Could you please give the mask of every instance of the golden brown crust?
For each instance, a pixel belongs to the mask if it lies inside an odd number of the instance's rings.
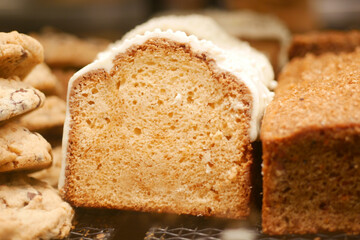
[[[147,211],[165,212],[234,218],[243,218],[249,214],[250,183],[250,167],[252,163],[252,149],[248,134],[249,121],[250,117],[249,107],[251,103],[251,96],[246,86],[238,81],[229,73],[214,71],[215,63],[205,55],[194,55],[189,46],[162,39],[151,39],[142,45],[133,47],[126,52],[117,56],[114,61],[114,66],[109,75],[102,69],[92,71],[80,77],[73,82],[70,92],[69,103],[71,120],[67,153],[67,164],[65,185],[63,189],[65,199],[76,206],[112,208]],[[247,110],[243,128],[245,143],[238,143],[243,156],[236,160],[236,164],[229,172],[227,183],[222,182],[210,187],[208,194],[215,197],[215,202],[210,202],[208,206],[201,203],[195,204],[190,202],[187,204],[183,202],[187,199],[175,192],[182,190],[165,187],[167,181],[185,181],[184,176],[190,175],[195,167],[185,167],[178,165],[179,170],[171,170],[175,165],[168,165],[169,170],[163,173],[162,161],[158,162],[160,168],[152,170],[154,175],[151,180],[144,178],[136,179],[144,175],[151,175],[150,168],[134,177],[130,173],[134,170],[128,169],[129,176],[126,180],[137,189],[149,188],[147,181],[154,181],[164,186],[161,191],[167,189],[169,196],[165,196],[171,201],[165,203],[157,201],[156,188],[146,190],[153,198],[146,197],[144,203],[140,203],[137,194],[133,193],[133,201],[127,202],[126,198],[118,200],[114,199],[108,192],[103,192],[107,196],[102,199],[95,197],[89,191],[88,196],[79,192],[79,182],[83,176],[79,176],[80,161],[77,157],[81,148],[80,125],[75,119],[82,103],[80,93],[85,94],[84,89],[95,87],[94,83],[100,84],[100,82],[113,84],[111,78],[124,72],[119,70],[123,64],[131,63],[137,55],[143,52],[157,54],[158,49],[167,49],[163,52],[170,52],[177,51],[203,64],[210,70],[214,81],[222,88],[227,98],[240,96]],[[201,188],[207,188],[206,183],[197,182],[187,179],[190,183],[183,183],[192,187],[195,194],[202,194]],[[153,141],[174,141],[159,132]],[[89,157],[94,149],[82,151],[82,158]],[[229,189],[225,200],[221,200],[223,196],[218,191],[223,193],[227,190],[216,188],[221,186]],[[144,157],[144,161],[138,162],[140,170],[150,160]],[[214,159],[214,167],[224,167]],[[181,197],[181,201],[170,197],[173,195]],[[100,160],[100,169],[106,164]],[[119,108],[126,103],[117,106],[115,105],[111,108]],[[169,161],[177,161],[176,158],[169,158]],[[113,165],[117,172],[122,170]],[[110,141],[109,146],[117,147]],[[91,164],[92,160],[88,160],[88,168]],[[125,121],[120,118],[115,122]],[[236,188],[237,194],[231,193]],[[197,153],[205,154],[201,150]],[[180,161],[187,161],[186,158]],[[117,181],[113,180],[116,186]],[[191,153],[193,150],[188,149]]]
[[[311,53],[315,55],[319,55],[330,52],[336,53],[345,52],[351,52],[360,46],[360,31],[353,30],[348,32],[334,31],[314,32],[303,34],[299,34],[294,36],[288,52],[289,58],[290,59],[297,57],[304,57],[307,53]]]
[[[285,67],[279,77],[278,86],[275,92],[276,94],[274,101],[268,106],[262,125],[261,140],[285,138],[292,135],[297,132],[308,128],[315,129],[320,129],[326,126],[338,127],[354,124],[359,124],[360,114],[360,85],[358,81],[360,72],[359,68],[360,60],[360,50],[353,53],[337,55],[330,53],[317,57],[309,55],[302,59],[294,59]]]
[[[352,53],[332,54],[326,54],[317,57],[309,55],[302,59],[294,59],[288,64],[280,75],[279,82],[274,101],[268,107],[263,120],[261,134],[263,149],[263,200],[262,221],[263,231],[268,234],[313,233],[325,231],[343,231],[349,233],[360,233],[360,206],[359,202],[360,162],[360,93],[359,75],[360,50]]]

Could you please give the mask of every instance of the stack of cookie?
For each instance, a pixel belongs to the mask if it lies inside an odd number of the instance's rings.
[[[46,100],[43,93],[29,84],[27,80],[30,73],[35,66],[42,63],[44,58],[43,48],[36,40],[28,36],[14,32],[9,33],[0,33],[0,165],[0,220],[8,224],[0,224],[0,239],[39,239],[62,238],[70,232],[73,211],[70,205],[61,200],[56,190],[46,183],[27,176],[28,173],[51,167],[52,157],[51,145],[38,133],[31,132],[31,130],[39,130],[32,127],[30,120],[41,123],[41,119],[29,116],[37,111],[45,111],[40,107],[53,104],[51,98]]]

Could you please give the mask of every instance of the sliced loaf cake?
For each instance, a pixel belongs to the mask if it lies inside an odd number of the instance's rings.
[[[124,209],[239,218],[249,215],[249,199],[251,190],[250,175],[250,168],[252,161],[252,149],[251,142],[257,139],[259,125],[264,109],[272,98],[272,94],[264,84],[256,66],[256,61],[251,65],[243,58],[252,58],[251,54],[243,55],[237,52],[221,49],[209,41],[199,39],[181,32],[155,30],[124,41],[101,55],[96,61],[76,73],[71,79],[69,85],[67,115],[64,128],[62,172],[59,185],[65,199],[76,206]]]

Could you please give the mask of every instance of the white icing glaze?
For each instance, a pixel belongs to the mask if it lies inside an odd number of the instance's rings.
[[[247,61],[257,69],[261,75],[260,79],[268,88],[273,89],[275,88],[277,83],[274,79],[274,73],[271,65],[267,58],[264,55],[253,48],[246,42],[241,41],[225,32],[212,18],[201,15],[193,14],[192,15],[178,16],[170,15],[172,16],[164,16],[151,19],[143,24],[139,25],[129,32],[120,40],[109,46],[109,50],[122,44],[126,39],[130,39],[138,35],[142,35],[148,31],[154,31],[155,29],[159,29],[165,31],[170,29],[174,31],[180,31],[184,32],[188,35],[193,35],[200,39],[205,39],[224,49],[232,49],[236,48],[237,54],[243,54],[249,58],[242,58],[243,62]],[[251,61],[257,61],[256,65],[252,64]],[[101,56],[104,53],[100,53]]]
[[[137,35],[133,38],[124,40],[121,44],[117,44],[111,49],[99,55],[98,59],[77,72],[69,81],[68,89],[67,104],[69,104],[69,94],[74,81],[81,76],[90,71],[98,69],[103,69],[109,73],[113,67],[113,60],[117,54],[123,53],[129,48],[135,45],[140,45],[153,38],[159,38],[168,39],[175,42],[188,44],[193,52],[199,54],[204,53],[215,61],[219,71],[231,73],[247,86],[251,93],[253,98],[249,134],[251,141],[256,140],[259,133],[260,121],[264,112],[265,108],[273,98],[273,93],[268,90],[263,81],[264,74],[257,68],[258,63],[256,58],[251,58],[252,51],[242,51],[235,48],[226,50],[218,47],[211,42],[206,40],[200,40],[194,36],[188,36],[183,32],[178,31],[174,32],[171,30],[163,31],[156,29],[155,31],[147,32],[143,35]],[[63,147],[63,159],[61,173],[59,181],[59,188],[63,187],[65,178],[66,159],[66,155],[68,144],[68,136],[70,129],[70,120],[69,105],[67,105],[66,119],[64,124]]]
[[[287,55],[286,51],[289,45],[291,38],[291,34],[286,25],[282,23],[279,19],[272,15],[262,14],[247,10],[233,11],[210,10],[206,10],[202,13],[214,19],[225,31],[234,36],[240,37],[244,37],[252,39],[275,39],[279,41],[281,46],[278,62],[281,67],[287,62]]]

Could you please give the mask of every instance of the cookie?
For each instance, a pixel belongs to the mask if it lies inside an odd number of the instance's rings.
[[[81,39],[73,35],[61,32],[56,32],[48,29],[39,34],[32,34],[32,36],[38,40],[44,47],[45,51],[45,62],[51,66],[72,67],[82,67],[92,62],[96,57],[99,52],[105,50],[109,43],[107,40],[97,38],[93,38]]]
[[[20,125],[27,128],[31,131],[41,132],[42,133],[45,131],[57,128],[62,128],[65,120],[66,106],[65,101],[56,96],[50,96],[45,99],[44,106],[30,113],[20,117],[15,122]]]
[[[23,127],[10,123],[0,127],[0,172],[4,172],[16,170],[38,170],[46,168],[50,166],[52,162],[51,147],[50,145],[40,134],[31,132],[27,129]]]
[[[60,82],[57,78],[52,72],[50,68],[44,63],[41,63],[34,67],[34,69],[25,77],[23,81],[29,84],[42,92],[46,95],[62,95],[64,90],[61,83]]]
[[[42,106],[44,102],[45,98],[44,94],[32,87],[26,83],[20,81],[19,77],[14,77],[10,79],[0,79],[0,121],[6,120],[18,115],[22,114]]]
[[[15,31],[8,33],[0,32],[0,77],[7,78],[15,75],[23,78],[31,71],[33,67],[40,63],[44,61],[44,53],[43,48],[40,43],[33,38],[24,34],[21,34]]]
[[[52,186],[57,188],[60,173],[61,163],[62,153],[62,149],[61,145],[58,146],[52,149],[53,158],[53,162],[51,167],[37,172],[32,173],[30,176],[35,178],[46,182]]]
[[[74,213],[70,205],[61,199],[57,191],[46,183],[21,174],[2,174],[0,177],[0,222],[5,223],[0,225],[0,239],[24,240],[43,239],[57,239],[66,237],[69,233],[71,229],[71,223]]]

